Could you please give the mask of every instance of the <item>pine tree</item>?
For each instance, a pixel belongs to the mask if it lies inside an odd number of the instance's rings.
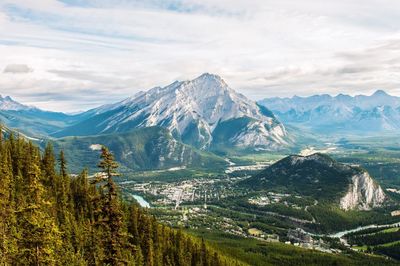
[[[130,234],[131,235],[130,242],[133,245],[139,245],[140,241],[140,239],[138,227],[138,218],[139,214],[138,207],[135,205],[131,205],[129,209],[128,226],[128,231]]]
[[[43,182],[46,186],[46,187],[50,188],[50,192],[54,195],[56,195],[56,186],[57,186],[56,182],[55,161],[54,153],[52,144],[50,142],[46,144],[45,150],[43,155],[42,164],[42,168],[43,176],[42,174]]]
[[[65,177],[69,176],[68,175],[67,168],[67,163],[66,161],[64,152],[61,149],[58,161],[59,162],[60,170],[60,176]]]
[[[54,265],[56,261],[56,251],[59,247],[61,243],[60,236],[55,220],[48,211],[52,207],[50,202],[45,199],[45,189],[40,179],[41,172],[39,166],[40,164],[38,151],[33,148],[31,143],[28,146],[30,152],[26,156],[25,162],[27,178],[24,189],[25,193],[23,196],[23,204],[17,209],[17,218],[19,225],[20,232],[18,258],[18,264],[28,265]]]
[[[67,172],[66,161],[62,152],[59,159],[60,172],[55,171],[55,159],[50,143],[46,148],[42,156],[39,149],[19,136],[11,136],[4,141],[0,132],[0,265],[161,265],[221,265],[218,255],[211,256],[203,240],[201,247],[192,238],[181,232],[159,224],[154,217],[149,215],[136,204],[121,203],[113,178],[117,173],[117,165],[108,149],[103,148],[99,165],[103,172],[92,184],[88,182],[88,174],[86,170],[77,177],[71,178]]]
[[[113,180],[113,177],[118,175],[116,171],[118,165],[114,160],[112,153],[107,148],[103,146],[101,152],[101,160],[98,166],[102,169],[105,174],[106,180],[104,187],[104,204],[102,210],[104,215],[102,223],[106,230],[105,250],[106,256],[104,262],[111,265],[119,265],[123,260],[121,255],[121,251],[125,236],[122,231],[123,227],[123,223],[122,219],[123,217],[117,192],[117,188]]]
[[[201,244],[201,261],[203,266],[208,266],[209,264],[207,255],[207,251],[204,239],[202,237]]]
[[[71,222],[71,214],[72,206],[71,197],[69,197],[70,193],[70,178],[67,172],[66,161],[63,150],[61,152],[58,160],[60,167],[59,175],[56,178],[56,194],[57,204],[58,216],[59,224],[65,227],[69,227]],[[53,167],[54,170],[54,164]]]
[[[12,200],[12,194],[13,188],[12,181],[12,174],[11,157],[8,149],[3,148],[2,134],[2,130],[0,127],[0,265],[4,265],[11,264],[12,258],[15,254],[17,249],[15,239],[15,231],[16,223],[14,211],[15,207]]]

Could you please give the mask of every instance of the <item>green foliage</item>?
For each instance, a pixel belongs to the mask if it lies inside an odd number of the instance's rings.
[[[196,236],[208,239],[212,247],[230,256],[240,262],[249,263],[247,264],[257,266],[268,265],[281,266],[292,265],[364,265],[397,265],[395,262],[378,257],[366,256],[361,254],[351,253],[342,255],[323,253],[312,250],[307,250],[289,245],[281,243],[269,243],[250,238],[244,238],[237,236],[230,235],[225,233],[205,230],[189,231]]]
[[[221,158],[208,152],[201,151],[177,141],[171,136],[167,130],[159,127],[152,127],[148,128],[136,129],[127,133],[119,133],[93,136],[79,137],[71,137],[55,140],[54,144],[56,151],[64,150],[66,157],[70,159],[70,170],[85,168],[94,169],[98,159],[99,151],[91,149],[91,145],[103,145],[109,147],[113,152],[116,159],[121,165],[121,171],[128,174],[138,170],[143,170],[166,169],[174,167],[185,166],[193,168],[204,168],[213,165],[213,167],[222,169],[227,163]]]
[[[386,246],[378,246],[373,249],[374,251],[375,252],[388,256],[397,260],[400,260],[400,243],[397,243],[397,244]]]
[[[398,217],[393,217],[389,214],[383,209],[376,209],[368,211],[346,211],[342,210],[338,207],[331,204],[319,204],[315,206],[311,206],[308,210],[319,223],[320,224],[312,224],[308,225],[309,229],[313,230],[313,231],[326,233],[341,230],[351,229],[360,226],[364,226],[372,224],[389,224],[394,223],[399,221]]]
[[[361,169],[346,166],[338,163],[326,155],[320,154],[314,154],[312,158],[293,156],[289,156],[279,161],[258,174],[242,182],[242,186],[255,187],[260,190],[269,188],[277,191],[306,196],[319,200],[333,202],[337,201],[345,193],[353,175],[361,171]]]
[[[380,228],[372,228],[356,232],[350,233],[346,235],[347,242],[353,246],[358,249],[363,250],[369,253],[374,253],[387,256],[400,261],[399,251],[400,252],[400,227],[390,227],[384,228]]]
[[[85,169],[79,176],[68,176],[65,157],[61,151],[58,161],[60,167],[59,171],[55,171],[56,161],[52,146],[48,145],[42,155],[38,148],[21,138],[12,135],[6,140],[0,138],[0,265],[144,265],[148,266],[165,265],[232,265],[230,258],[217,253],[204,242],[179,231],[160,224],[151,216],[137,206],[122,201],[113,179],[117,174],[117,167],[112,154],[103,146],[99,166],[104,174],[90,180]]]

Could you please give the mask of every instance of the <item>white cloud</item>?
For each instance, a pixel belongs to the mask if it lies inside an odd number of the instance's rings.
[[[348,1],[330,1],[304,0],[300,1],[232,0],[152,0],[148,1],[68,0],[61,2],[53,0],[38,0],[33,2],[21,0],[4,0],[0,6],[0,70],[11,64],[25,64],[36,71],[16,77],[6,73],[0,73],[1,94],[15,96],[22,100],[45,108],[65,111],[83,109],[132,95],[138,91],[160,85],[165,85],[177,79],[191,79],[204,72],[218,73],[235,89],[253,98],[281,95],[346,92],[351,94],[371,91],[378,87],[398,94],[399,68],[398,44],[400,39],[400,3],[394,0]]]
[[[28,73],[34,71],[30,67],[24,64],[9,64],[4,68],[3,73],[10,73],[17,74]]]

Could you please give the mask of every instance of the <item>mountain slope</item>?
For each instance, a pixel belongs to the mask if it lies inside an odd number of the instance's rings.
[[[29,110],[36,109],[36,108],[24,105],[16,101],[15,101],[9,96],[4,97],[4,99],[0,94],[0,110],[13,111]]]
[[[136,170],[159,169],[166,169],[176,167],[194,167],[200,168],[212,165],[217,169],[226,165],[225,161],[219,157],[205,152],[199,151],[189,146],[183,144],[175,140],[167,129],[156,127],[151,127],[134,130],[124,133],[116,133],[103,135],[83,137],[70,137],[54,140],[55,151],[63,150],[70,161],[71,168],[78,168],[93,166],[98,158],[98,151],[102,145],[108,146],[114,154],[117,161],[128,171]]]
[[[177,81],[163,88],[157,87],[145,92],[140,93],[119,103],[98,108],[91,111],[94,115],[90,118],[54,134],[57,137],[76,135],[92,135],[128,131],[134,128],[141,128],[153,126],[159,126],[169,129],[177,139],[201,149],[207,149],[221,143],[221,139],[227,144],[239,147],[258,146],[270,149],[275,149],[287,144],[286,140],[287,134],[283,126],[268,109],[259,107],[256,103],[230,89],[226,83],[218,76],[209,74],[204,74],[191,81]],[[224,133],[229,128],[229,136]],[[236,127],[239,122],[240,127]]]
[[[309,156],[299,156],[295,155],[289,156],[279,161],[255,176],[243,181],[241,185],[259,189],[257,190],[272,189],[292,194],[293,193],[303,196],[309,196],[319,201],[334,202],[344,210],[355,209],[361,209],[365,210],[379,206],[383,203],[386,197],[382,189],[369,175],[366,171],[360,168],[346,165],[337,162],[328,156],[317,153]]]
[[[36,137],[41,136],[47,136],[68,126],[76,123],[82,119],[86,118],[88,114],[73,115],[73,116],[58,112],[45,111],[40,109],[22,104],[14,100],[10,96],[2,97],[0,95],[0,122],[11,128],[17,129],[27,135]]]
[[[23,140],[18,141],[7,139],[0,142],[1,173],[0,192],[0,210],[1,246],[0,265],[147,265],[247,265],[224,255],[210,246],[203,240],[188,235],[180,230],[176,230],[160,223],[148,212],[139,208],[131,196],[120,194],[120,189],[114,181],[115,168],[103,178],[90,178],[86,170],[74,177],[65,172],[65,160],[60,158],[61,171],[56,170],[56,158],[49,145],[43,155],[37,147]],[[113,155],[105,148],[100,159],[98,171],[105,171],[113,162]]]
[[[259,102],[270,109],[285,123],[305,128],[309,128],[313,131],[321,133],[371,133],[394,131],[400,131],[400,97],[391,96],[380,89],[370,96],[360,95],[352,97],[348,95],[340,94],[334,97],[327,95],[316,95],[309,97],[275,98],[265,99]]]

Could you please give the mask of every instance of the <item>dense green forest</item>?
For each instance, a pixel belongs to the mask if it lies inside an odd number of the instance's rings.
[[[349,244],[363,246],[361,245],[373,246],[398,241],[400,240],[400,231],[398,228],[397,231],[389,232],[381,232],[373,234],[349,236],[348,239]]]
[[[158,223],[153,216],[149,215],[135,204],[122,201],[118,193],[118,189],[112,178],[117,175],[117,165],[107,148],[103,147],[99,161],[99,171],[104,174],[89,178],[86,169],[79,176],[70,176],[67,172],[66,160],[62,151],[56,159],[51,145],[47,145],[43,153],[35,146],[21,137],[11,135],[6,138],[0,133],[0,265],[170,265],[234,265],[238,263],[229,258],[222,256],[207,245],[204,241]]]
[[[332,265],[358,266],[399,265],[398,262],[371,254],[367,255],[349,250],[340,254],[334,254],[324,253],[313,250],[298,248],[291,245],[286,245],[282,243],[270,243],[252,238],[244,238],[221,232],[205,230],[191,230],[192,234],[197,236],[206,238],[212,246],[225,254],[242,261],[244,261],[253,266],[299,266],[303,265],[312,266],[328,266]],[[396,246],[384,247],[379,246],[379,253],[387,255],[397,259],[400,244]]]
[[[378,246],[373,248],[373,251],[390,257],[395,259],[400,260],[400,243],[396,244],[387,246]]]

